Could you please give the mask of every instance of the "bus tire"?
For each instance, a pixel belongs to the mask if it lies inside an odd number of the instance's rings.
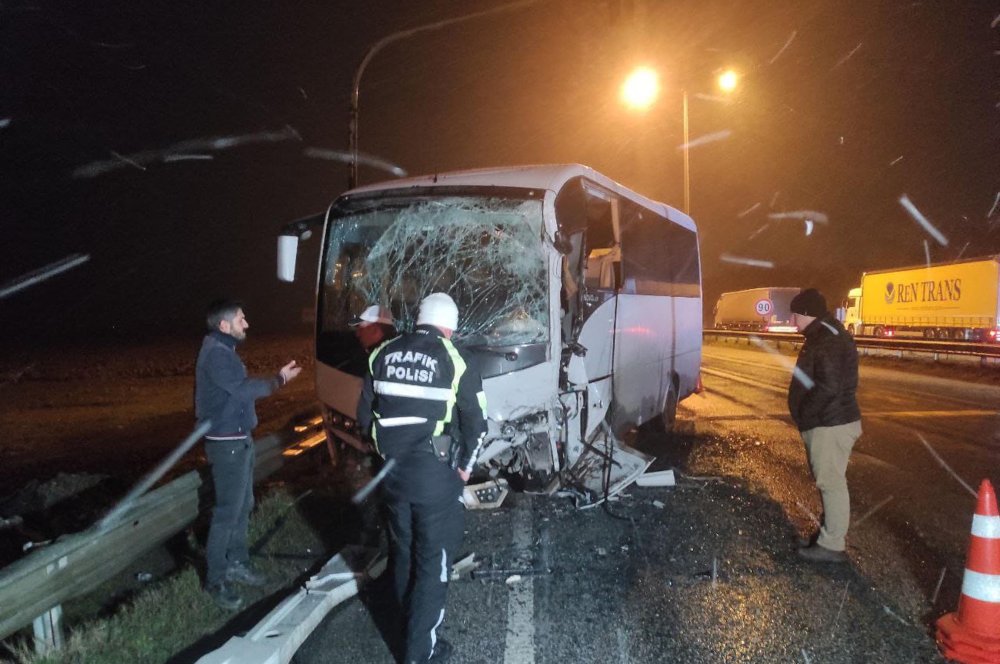
[[[677,399],[676,376],[672,381],[665,398],[663,407],[661,413],[652,417],[642,425],[649,431],[656,434],[671,434],[676,419],[677,403]]]
[[[677,396],[676,379],[671,385],[666,396],[664,405],[660,420],[662,430],[667,433],[672,432],[675,425],[678,400]]]

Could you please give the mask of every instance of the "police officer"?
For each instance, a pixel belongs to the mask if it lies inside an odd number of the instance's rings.
[[[390,533],[390,558],[395,594],[405,618],[405,663],[448,661],[452,646],[436,635],[442,623],[451,564],[463,539],[464,511],[461,496],[479,452],[487,428],[485,397],[478,369],[449,340],[458,323],[458,307],[446,293],[433,293],[421,301],[415,330],[382,344],[370,357],[356,417],[362,432],[368,433],[381,457],[397,462],[383,483]]]

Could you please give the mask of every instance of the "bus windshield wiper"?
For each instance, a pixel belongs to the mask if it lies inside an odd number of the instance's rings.
[[[482,345],[469,346],[470,349],[489,353],[502,356],[507,362],[513,362],[517,360],[519,356],[518,352],[515,350],[506,350],[489,346],[490,345]]]

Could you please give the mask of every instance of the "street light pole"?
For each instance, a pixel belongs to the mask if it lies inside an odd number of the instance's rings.
[[[688,100],[688,94],[685,88],[683,91],[683,163],[684,213],[690,215],[690,178],[689,155],[689,123]]]
[[[350,104],[349,135],[349,147],[350,155],[348,188],[352,189],[358,185],[358,144],[359,100],[360,82],[365,69],[374,56],[384,47],[391,43],[422,32],[438,29],[454,24],[496,13],[522,8],[536,3],[539,0],[521,0],[489,9],[459,17],[444,20],[393,33],[379,40],[369,48],[357,69],[354,76]]]

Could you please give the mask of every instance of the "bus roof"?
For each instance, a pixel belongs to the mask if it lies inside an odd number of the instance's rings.
[[[657,212],[674,222],[695,231],[695,224],[689,216],[671,206],[649,199],[601,174],[590,167],[578,164],[552,164],[548,165],[533,165],[475,169],[449,172],[385,181],[362,186],[348,191],[345,195],[367,194],[378,191],[412,188],[476,186],[489,187],[511,187],[541,189],[557,192],[570,180],[577,177],[582,177],[624,196],[641,205]]]

